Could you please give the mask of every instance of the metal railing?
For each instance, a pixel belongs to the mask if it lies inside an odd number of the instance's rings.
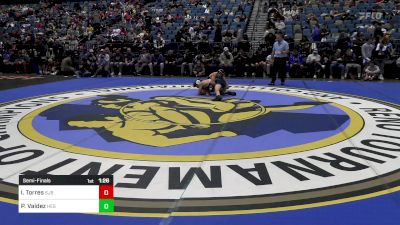
[[[236,53],[239,49],[239,43],[235,42],[206,42],[206,44],[203,44],[199,42],[188,43],[180,42],[166,42],[165,46],[159,50],[163,53],[167,52],[168,50],[172,50],[176,53],[183,53],[189,48],[195,52],[193,53],[214,53],[218,54],[222,52],[224,47],[228,47],[231,52]],[[65,52],[78,51],[80,47],[84,50],[92,49],[96,51],[107,47],[111,50],[118,48],[131,48],[134,53],[140,54],[141,50],[146,46],[141,43],[129,42],[109,42],[105,44],[100,44],[89,42],[80,45],[72,44],[67,41],[62,43]],[[322,48],[330,50],[335,50],[336,42],[311,42],[305,43],[293,42],[289,42],[291,49],[300,47],[305,45],[309,45],[309,49],[312,50],[311,45],[316,46],[317,50]],[[264,41],[249,41],[250,46],[249,53],[253,53],[257,50],[252,47],[262,48],[263,51],[270,50],[272,46]],[[395,56],[400,56],[400,38],[395,40],[391,40],[394,49],[393,54]],[[33,49],[36,47],[33,45],[22,44],[13,45],[19,50],[22,49]],[[150,44],[151,47],[146,47],[152,51],[155,50]],[[204,48],[205,45],[209,47]]]

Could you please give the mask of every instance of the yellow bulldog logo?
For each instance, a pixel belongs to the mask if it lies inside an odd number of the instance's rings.
[[[111,132],[113,136],[132,142],[145,145],[161,147],[170,146],[223,137],[230,137],[238,135],[237,129],[230,130],[228,124],[232,123],[245,122],[265,115],[273,111],[297,110],[309,108],[317,105],[311,102],[307,104],[284,106],[268,107],[261,105],[257,102],[240,99],[229,99],[219,102],[212,101],[207,98],[191,97],[169,96],[163,96],[153,97],[148,100],[142,100],[134,99],[122,96],[108,96],[105,98],[97,100],[92,104],[108,109],[118,110],[119,115],[103,115],[101,120],[97,119],[92,121],[76,120],[68,121],[68,125],[72,127],[83,128],[101,128]]]

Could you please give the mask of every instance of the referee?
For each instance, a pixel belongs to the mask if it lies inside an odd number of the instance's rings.
[[[281,80],[281,85],[285,85],[286,67],[286,63],[288,56],[289,50],[289,46],[287,42],[283,39],[283,34],[281,31],[277,31],[276,34],[276,41],[273,45],[273,51],[272,49],[271,59],[273,64],[272,79],[269,85],[275,85],[276,77],[277,72]]]

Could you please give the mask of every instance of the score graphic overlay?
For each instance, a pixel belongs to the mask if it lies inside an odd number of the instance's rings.
[[[102,176],[58,175],[19,175],[19,213],[110,213],[114,212],[114,197],[113,176],[106,175]]]

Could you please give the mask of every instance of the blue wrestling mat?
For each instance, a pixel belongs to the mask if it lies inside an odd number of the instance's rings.
[[[288,225],[398,225],[400,218],[400,82],[373,82],[289,80],[286,86],[266,86],[267,80],[229,79],[230,90],[236,92],[236,96],[224,96],[223,101],[212,101],[213,96],[199,96],[190,78],[161,78],[127,77],[123,78],[101,78],[71,79],[22,87],[0,91],[0,202],[1,224],[46,225],[124,224],[153,225],[239,224]],[[107,215],[83,214],[18,214],[18,178],[20,174],[83,175],[114,175],[115,213]]]

